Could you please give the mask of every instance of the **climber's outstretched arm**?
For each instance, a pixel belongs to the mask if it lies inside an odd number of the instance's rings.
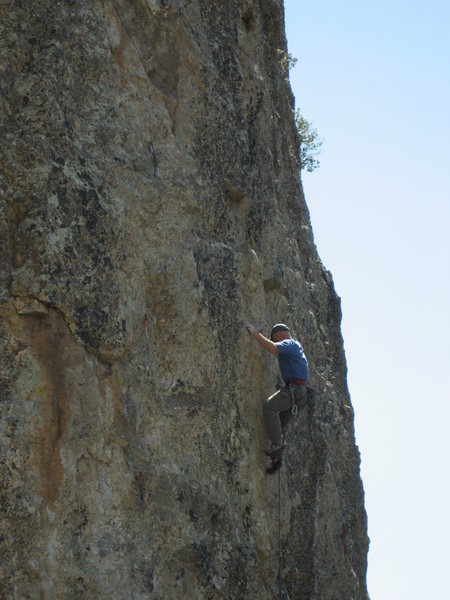
[[[276,344],[259,332],[258,332],[254,326],[249,323],[245,326],[249,334],[256,339],[257,342],[266,350],[271,353],[275,354],[279,354],[279,350]]]

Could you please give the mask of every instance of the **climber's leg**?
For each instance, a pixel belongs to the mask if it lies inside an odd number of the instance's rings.
[[[285,388],[282,388],[266,400],[263,405],[263,413],[266,430],[273,450],[282,448],[282,431],[280,417],[280,412],[288,411],[291,407],[291,396],[289,390]]]

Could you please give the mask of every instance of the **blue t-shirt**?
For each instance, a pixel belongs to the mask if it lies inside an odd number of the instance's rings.
[[[278,359],[282,376],[285,382],[294,379],[308,380],[308,363],[302,347],[298,341],[293,339],[287,339],[275,343],[279,350]]]

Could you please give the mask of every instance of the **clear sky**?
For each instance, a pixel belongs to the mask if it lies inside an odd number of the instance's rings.
[[[324,139],[320,169],[302,177],[316,242],[323,263],[333,274],[336,290],[342,300],[344,341],[349,372],[348,378],[355,414],[356,439],[362,456],[362,470],[371,542],[369,554],[368,585],[372,600],[440,600],[450,593],[450,224],[450,0],[311,1],[285,0],[288,51],[299,60],[289,75],[297,106]]]

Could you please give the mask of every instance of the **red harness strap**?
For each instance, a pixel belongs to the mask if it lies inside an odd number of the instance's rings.
[[[289,379],[286,383],[287,388],[290,384],[306,387],[307,383],[306,380],[300,379],[298,379],[294,378],[296,379]]]

